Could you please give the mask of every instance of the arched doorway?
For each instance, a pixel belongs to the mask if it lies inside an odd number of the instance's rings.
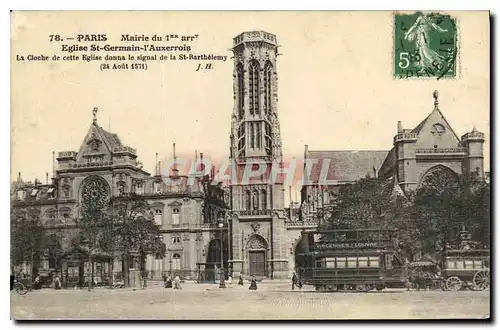
[[[249,240],[247,244],[248,258],[248,268],[250,276],[263,277],[267,277],[267,255],[268,245],[266,241],[262,236],[258,235],[253,235]]]
[[[207,253],[206,257],[205,272],[204,279],[207,281],[216,281],[218,278],[219,272],[221,265],[221,260],[223,260],[223,266],[226,274],[228,269],[228,245],[226,241],[222,241],[222,247],[220,239],[213,239],[209,244]]]
[[[303,241],[299,240],[295,247],[294,255],[295,261],[295,271],[298,275],[301,271],[301,268],[302,270],[305,266],[305,259],[303,255],[300,255],[305,252],[305,248],[304,250],[302,242]]]

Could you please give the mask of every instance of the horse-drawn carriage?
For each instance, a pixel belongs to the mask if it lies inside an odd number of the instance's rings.
[[[484,250],[470,249],[468,250],[449,250],[446,255],[444,271],[446,278],[445,286],[449,290],[455,291],[466,288],[478,291],[489,289],[490,285],[490,250]]]
[[[441,273],[441,270],[438,264],[431,261],[416,261],[406,265],[407,287],[408,290],[413,288],[417,290],[424,289],[429,289],[434,290],[441,289],[445,290],[445,283],[444,278]]]
[[[444,266],[442,270],[436,262],[428,261],[419,261],[407,264],[408,288],[423,289],[439,289],[452,291],[456,291],[467,288],[477,291],[489,289],[490,283],[490,257],[489,250],[467,250],[463,249],[461,250],[448,250],[446,254]]]

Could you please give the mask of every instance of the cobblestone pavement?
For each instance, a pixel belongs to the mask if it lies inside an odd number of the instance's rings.
[[[466,291],[454,292],[432,291],[409,292],[402,290],[385,290],[381,292],[357,293],[331,293],[315,292],[306,287],[301,291],[291,291],[290,283],[273,282],[258,284],[258,291],[250,291],[247,284],[243,287],[233,284],[224,289],[219,289],[217,284],[206,284],[184,283],[182,290],[163,289],[159,284],[152,283],[145,290],[117,289],[113,290],[99,288],[91,291],[83,290],[57,290],[47,289],[28,293],[23,297],[11,292],[11,317],[16,320],[29,319],[153,319],[210,320],[249,319],[256,320],[269,319],[388,319],[443,318],[486,318],[489,314],[489,291],[481,292]]]

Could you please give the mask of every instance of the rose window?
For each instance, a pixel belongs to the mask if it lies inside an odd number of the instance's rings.
[[[93,206],[101,207],[105,205],[109,196],[109,188],[108,184],[104,180],[100,178],[95,177],[90,179],[84,185],[82,192],[83,203],[86,205]]]

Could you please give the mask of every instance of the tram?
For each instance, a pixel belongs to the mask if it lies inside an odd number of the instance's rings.
[[[394,231],[387,229],[361,229],[353,230],[344,229],[340,230],[314,230],[302,232],[301,251],[299,255],[299,265],[297,269],[303,284],[312,285],[319,291],[333,291],[344,290],[366,292],[374,289],[381,290],[387,287],[404,287],[407,280],[404,269],[404,262],[397,249],[393,235]]]

